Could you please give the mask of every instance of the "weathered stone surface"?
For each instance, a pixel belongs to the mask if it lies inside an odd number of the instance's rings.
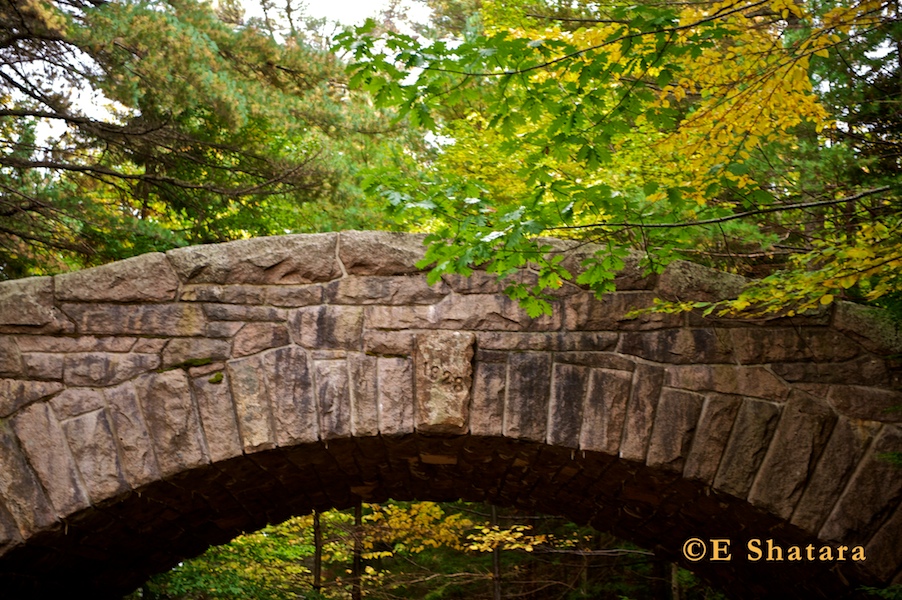
[[[544,442],[546,438],[552,362],[549,354],[528,352],[512,354],[509,359],[508,382],[508,390],[505,409],[505,437]]]
[[[559,313],[532,319],[512,300],[505,296],[474,294],[470,295],[450,295],[437,304],[426,306],[365,306],[366,327],[378,329],[449,329],[472,330],[529,331],[556,330],[560,325]]]
[[[345,231],[340,234],[339,257],[347,273],[365,275],[398,275],[418,272],[420,270],[414,265],[425,256],[424,235],[412,235],[378,231]]]
[[[228,361],[228,375],[235,407],[241,441],[245,452],[255,452],[272,448],[276,446],[274,426],[270,398],[261,374],[265,373],[260,354],[244,359]]]
[[[292,316],[289,326],[293,339],[302,346],[307,348],[360,350],[362,345],[362,337],[364,318],[363,309],[359,307],[345,306],[324,306],[301,308]]]
[[[63,428],[80,475],[92,503],[96,503],[116,495],[129,488],[121,469],[120,462],[109,420],[105,410],[101,409],[80,415],[63,423]]]
[[[98,334],[134,334],[150,336],[194,336],[203,334],[205,321],[201,306],[189,304],[142,304],[136,305],[91,303],[89,304],[64,304],[62,310],[76,323],[79,333]]]
[[[769,450],[749,494],[750,502],[786,519],[790,517],[807,484],[834,425],[837,416],[825,404],[804,393],[798,393],[791,396],[782,412],[781,418]]]
[[[420,432],[449,434],[466,432],[468,428],[468,408],[472,379],[472,365],[475,337],[474,333],[452,332],[429,332],[416,335],[415,374],[415,406],[416,428]]]
[[[273,423],[278,445],[285,446],[316,441],[320,436],[314,392],[314,383],[311,379],[310,367],[306,353],[300,348],[288,346],[263,353],[262,371],[272,407]]]
[[[224,371],[226,367],[226,363],[223,361],[217,361],[199,365],[192,366],[187,369],[189,377],[192,378],[204,376],[215,376],[214,379],[221,379],[217,374],[224,376]]]
[[[241,455],[242,449],[228,377],[224,372],[218,371],[220,378],[216,372],[191,378],[191,384],[197,404],[206,443],[211,460],[217,462]]]
[[[160,472],[153,446],[133,384],[126,383],[122,385],[104,390],[114,431],[120,452],[122,467],[126,478],[133,489],[160,478]]]
[[[705,315],[699,310],[694,310],[685,314],[685,325],[691,327],[715,327],[731,329],[740,328],[756,330],[763,327],[784,328],[812,328],[829,327],[831,322],[831,312],[828,307],[820,306],[816,308],[807,310],[802,313],[791,316],[771,316],[762,320],[750,321],[738,316],[719,316]]]
[[[865,347],[872,351],[890,354],[897,354],[902,352],[902,333],[897,322],[886,313],[879,308],[841,301],[834,304],[833,326],[840,331],[853,335]]]
[[[711,391],[729,394],[735,394],[777,401],[784,401],[790,392],[789,386],[764,367],[756,366],[747,367],[724,365],[675,365],[666,367],[665,386],[701,392]]]
[[[121,336],[111,337],[98,337],[90,335],[80,335],[76,337],[62,337],[39,335],[21,335],[16,337],[16,340],[21,352],[67,353],[72,352],[127,352],[134,349],[138,340],[134,337]],[[140,349],[133,351],[142,352]]]
[[[126,354],[104,353],[75,353],[66,355],[64,362],[64,382],[70,386],[104,386],[115,385],[156,368],[160,365],[160,358],[154,354],[138,354],[130,353]]]
[[[895,510],[895,512],[870,540],[867,544],[867,561],[865,565],[868,571],[876,576],[879,580],[886,581],[890,580],[902,562],[902,522],[902,507]]]
[[[548,444],[572,448],[579,447],[581,426],[583,418],[583,407],[589,387],[590,369],[586,367],[559,363],[553,366],[553,382],[550,402],[549,423],[547,435]]]
[[[22,536],[16,523],[12,516],[3,504],[2,495],[0,493],[0,558],[8,551],[22,542]]]
[[[686,261],[679,260],[670,263],[658,279],[656,290],[659,294],[669,300],[688,301],[714,301],[727,299],[737,296],[747,282],[745,278],[737,275],[720,271]]]
[[[741,397],[718,394],[711,394],[706,397],[692,446],[686,459],[683,474],[687,479],[697,479],[712,485],[717,472],[741,403]]]
[[[649,466],[662,468],[678,473],[682,473],[692,444],[704,401],[703,397],[697,394],[668,388],[663,388],[657,408],[646,460]]]
[[[517,274],[510,279],[499,281],[497,275],[476,269],[468,276],[453,274],[442,274],[442,281],[454,292],[462,294],[501,294],[510,283],[520,282],[527,283],[536,279],[534,275],[530,273]]]
[[[835,362],[850,360],[862,352],[861,346],[836,330],[825,328],[778,328],[768,327],[766,328],[732,328],[727,334],[731,339],[737,361],[741,364],[765,363],[808,360]]]
[[[615,332],[521,332],[479,331],[477,335],[477,345],[480,349],[515,350],[524,350],[593,353],[609,350],[614,350],[620,336]],[[587,362],[581,362],[589,366],[604,366],[600,364],[591,364]],[[556,360],[563,361],[558,354]]]
[[[23,374],[23,364],[21,354],[17,344],[15,338],[11,336],[0,336],[0,376],[9,377],[14,377]]]
[[[0,498],[15,521],[21,535],[25,538],[50,525],[56,520],[56,514],[35,473],[29,465],[8,421],[0,421],[0,471],[3,475],[0,479]]]
[[[478,340],[475,356],[476,363],[506,363],[511,353],[506,351],[485,350],[478,347]]]
[[[761,464],[764,459],[778,422],[780,413],[780,406],[769,402],[747,398],[741,404],[718,470],[714,483],[714,488],[740,498],[746,498]]]
[[[203,302],[233,304],[264,304],[269,286],[249,285],[227,285],[205,284],[188,284],[183,287],[179,297],[180,301],[193,302]]]
[[[66,301],[153,302],[173,300],[177,293],[179,282],[175,272],[163,253],[150,253],[75,272],[55,276],[55,292],[58,300]]]
[[[64,390],[51,399],[50,403],[54,412],[59,419],[63,420],[78,416],[86,413],[99,410],[105,407],[106,401],[103,390],[87,388],[70,388]]]
[[[0,282],[0,325],[43,326],[52,323],[56,318],[53,303],[53,283],[51,277],[37,277],[33,278],[10,280]]]
[[[324,350],[308,350],[308,356],[313,360],[329,360],[346,359],[350,353],[346,350],[340,350],[326,349]]]
[[[889,379],[886,363],[883,359],[870,355],[859,357],[850,361],[837,363],[823,363],[811,361],[778,363],[770,365],[770,369],[787,383],[819,383],[826,384],[831,383],[861,385],[888,385]]]
[[[413,354],[415,335],[413,332],[405,331],[394,331],[371,330],[363,332],[363,351],[369,354],[396,356],[410,356]]]
[[[148,431],[152,439],[161,473],[164,477],[210,462],[196,407],[193,400],[187,375],[183,370],[172,370],[166,372],[147,375],[137,380],[136,387],[145,417]]]
[[[53,353],[27,353],[23,355],[23,362],[25,366],[25,373],[30,379],[45,380],[62,380],[64,369],[64,355]]]
[[[619,352],[662,363],[677,364],[718,363],[733,362],[734,358],[733,348],[726,332],[713,329],[681,328],[642,332],[625,332],[620,336]]]
[[[902,422],[902,392],[859,386],[833,385],[830,389],[827,400],[837,411],[849,417],[867,420],[886,422]]]
[[[286,321],[288,316],[285,309],[266,306],[256,306],[225,304],[206,303],[202,305],[205,316],[211,321],[259,321],[282,322]]]
[[[620,354],[611,352],[587,352],[589,351],[577,352],[574,351],[570,352],[555,352],[555,362],[613,370],[626,371],[633,371],[636,367],[636,362],[630,358],[624,356]]]
[[[335,248],[338,238],[338,233],[318,234],[255,238],[214,245],[185,247],[169,251],[167,255],[181,280],[186,283],[249,284],[297,284],[327,281],[338,277],[342,274],[335,258]]]
[[[866,542],[877,530],[902,498],[902,479],[899,475],[898,468],[884,457],[889,453],[902,453],[902,428],[886,424],[877,436],[872,446],[856,470],[827,520],[818,534],[822,539],[850,544],[858,544]]]
[[[832,432],[791,519],[791,523],[808,531],[818,531],[825,521],[843,490],[856,467],[879,429],[879,424],[839,417],[834,426]]]
[[[0,418],[7,417],[21,408],[38,400],[49,396],[63,390],[63,385],[59,382],[0,379]]]
[[[231,338],[244,326],[244,322],[234,321],[215,321],[207,324],[204,331],[204,335],[209,338]]]
[[[288,331],[285,325],[276,323],[256,323],[252,322],[244,325],[235,336],[233,341],[232,356],[237,358],[250,355],[268,349],[288,345],[290,341]]]
[[[322,439],[333,439],[349,435],[351,431],[351,415],[352,411],[348,365],[346,360],[314,361],[314,378],[316,382],[316,394]]]
[[[379,357],[377,365],[378,385],[379,426],[382,435],[396,435],[414,432],[413,366],[411,359],[399,358]]]
[[[652,306],[657,295],[651,292],[621,292],[609,294],[598,300],[590,293],[586,292],[564,299],[564,327],[568,330],[606,330],[611,331],[634,330],[648,330],[678,326],[682,323],[680,315],[659,313],[644,313],[633,318],[626,316],[634,311]]]
[[[443,299],[451,291],[443,281],[430,286],[422,276],[358,276],[339,279],[324,286],[324,297],[329,304],[344,304],[367,305],[371,304],[392,305],[433,304]]]
[[[25,458],[8,422],[0,420],[0,474],[0,499],[15,521],[21,534],[25,538],[50,525],[57,519],[55,513],[37,478]]]
[[[507,366],[506,361],[502,363],[494,363],[478,362],[475,367],[473,378],[473,389],[470,407],[470,433],[474,435],[493,435],[498,436],[503,434],[503,427],[506,386]]]
[[[69,453],[63,430],[46,404],[34,404],[20,411],[12,421],[14,430],[23,449],[48,495],[49,500],[59,515],[68,515],[89,505],[89,499],[82,486],[75,466]]]
[[[623,436],[620,447],[620,457],[629,460],[645,462],[656,410],[664,379],[664,370],[659,367],[644,365],[639,365],[634,373],[632,389],[625,416]]]
[[[583,412],[583,421],[580,434],[580,449],[597,451],[612,455],[619,455],[620,447],[633,378],[632,372],[603,369],[593,369],[591,373],[590,386]]]
[[[162,353],[162,368],[170,368],[176,366],[184,366],[206,364],[228,358],[230,353],[230,345],[228,341],[218,339],[200,338],[174,338],[167,343]]]
[[[377,357],[360,354],[350,354],[348,358],[348,366],[350,377],[350,388],[352,408],[351,423],[351,431],[354,436],[373,436],[379,433],[378,386]]]
[[[271,286],[266,288],[266,294],[265,303],[271,305],[278,307],[299,307],[313,305],[322,303],[323,299],[323,286],[318,284],[316,285],[294,286]]]

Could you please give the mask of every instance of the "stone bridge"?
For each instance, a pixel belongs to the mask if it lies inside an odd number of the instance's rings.
[[[556,514],[612,532],[687,566],[738,598],[851,596],[859,586],[902,581],[902,474],[884,455],[902,451],[899,334],[877,310],[841,303],[818,314],[756,322],[707,319],[695,314],[649,314],[627,319],[630,310],[651,305],[653,298],[708,299],[736,288],[735,278],[679,262],[655,278],[628,267],[617,280],[618,291],[597,302],[588,291],[569,285],[554,296],[554,315],[529,320],[489,274],[477,271],[471,278],[449,277],[431,287],[412,264],[422,256],[421,237],[372,231],[255,239],[151,254],[67,275],[0,282],[0,589],[4,598],[42,598],[82,591],[86,597],[111,598],[133,590],[148,576],[235,535],[312,510],[389,499],[465,499]],[[718,561],[688,561],[680,552],[689,538],[731,540],[730,560]],[[763,559],[751,560],[745,543],[761,539]],[[579,260],[579,247],[566,260]]]

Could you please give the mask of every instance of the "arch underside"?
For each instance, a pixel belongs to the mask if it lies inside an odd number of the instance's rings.
[[[772,538],[782,546],[820,544],[807,533],[737,498],[669,472],[597,452],[574,450],[534,442],[487,436],[433,436],[418,434],[339,439],[259,452],[196,468],[116,497],[75,514],[6,554],[0,565],[0,587],[9,598],[55,598],[76,588],[93,598],[118,598],[139,586],[147,578],[236,535],[318,509],[347,508],[357,503],[395,500],[474,501],[562,516],[654,550],[659,556],[682,564],[735,598],[789,597],[810,598],[839,598],[855,594],[847,582],[863,579],[856,564],[811,562],[772,564],[747,562],[742,551],[748,538]],[[677,554],[682,542],[689,538],[732,538],[732,561],[688,563]]]

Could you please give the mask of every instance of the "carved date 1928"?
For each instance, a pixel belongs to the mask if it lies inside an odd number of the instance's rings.
[[[443,370],[441,365],[425,362],[423,366],[424,368],[424,375],[429,382],[451,385],[454,392],[460,392],[464,390],[464,378],[459,376],[455,377],[449,370]]]

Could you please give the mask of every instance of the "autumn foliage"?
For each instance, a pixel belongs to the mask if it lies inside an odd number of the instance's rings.
[[[794,313],[830,303],[836,298],[888,299],[899,292],[899,118],[887,107],[898,100],[898,10],[890,3],[869,0],[845,5],[777,0],[693,3],[580,3],[577,8],[555,3],[486,2],[483,8],[484,30],[460,40],[430,40],[398,34],[376,35],[372,23],[344,39],[354,57],[351,82],[370,92],[380,105],[395,107],[412,122],[444,136],[446,145],[426,177],[371,180],[371,188],[399,209],[425,212],[433,234],[428,260],[435,274],[466,271],[484,262],[502,278],[528,262],[539,263],[539,285],[512,284],[511,291],[533,315],[551,310],[542,293],[572,278],[604,294],[630,248],[640,250],[650,272],[681,256],[763,279],[747,288],[736,300],[715,306],[670,306],[747,314]],[[546,234],[596,244],[597,251],[575,272],[564,270],[539,239]],[[873,53],[884,54],[883,65],[873,64]],[[856,84],[846,83],[851,70]]]

